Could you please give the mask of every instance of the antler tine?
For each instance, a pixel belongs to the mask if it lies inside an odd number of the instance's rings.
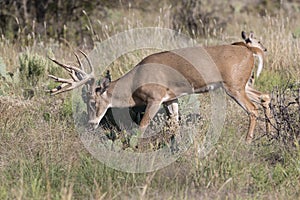
[[[58,61],[49,57],[48,57],[49,59],[58,65],[62,67],[70,73],[72,73],[72,71],[75,71],[80,73],[84,76],[87,75],[85,74],[87,73],[82,70],[76,67],[68,65],[61,63]]]
[[[77,52],[73,52],[81,69],[84,70],[84,68],[80,59],[79,60],[79,56],[75,53]]]
[[[80,52],[86,59],[87,60],[91,70],[91,74],[94,74],[94,67],[93,67],[91,62],[87,55],[83,52],[84,51],[79,50]]]
[[[66,79],[57,77],[52,75],[48,75],[48,76],[56,81],[61,83],[59,86],[51,90],[47,90],[52,94],[50,95],[54,95],[72,90],[86,84],[93,86],[89,88],[91,88],[91,92],[94,92],[95,79],[93,66],[92,66],[90,61],[87,56],[84,52],[80,51],[85,57],[87,60],[91,68],[92,72],[90,73],[86,73],[83,68],[83,66],[80,60],[78,54],[74,53],[80,68],[82,68],[81,70],[77,67],[61,63],[58,61],[49,57],[48,58],[55,63],[63,68],[68,72],[71,77],[70,79]]]
[[[71,68],[70,70],[65,64],[63,64],[56,60],[51,58],[48,56],[48,60],[49,59],[53,62],[62,67],[69,72],[71,72]]]
[[[62,89],[71,84],[66,83],[62,83],[62,84],[55,88],[54,89],[46,90],[46,92],[50,92],[50,95],[54,96],[54,95],[64,92]]]
[[[54,96],[54,95],[69,91],[70,91],[82,85],[77,84],[75,85],[72,84],[70,87],[67,87],[69,84],[64,83],[60,85],[59,88],[57,88],[50,90],[50,94]]]
[[[71,79],[65,79],[57,77],[52,75],[49,75],[47,76],[53,79],[57,82],[65,83],[72,84],[73,80]]]
[[[65,79],[56,77],[52,75],[48,75],[49,77],[53,79],[57,82],[61,82],[62,84],[58,86],[58,87],[51,90],[47,90],[52,94],[50,95],[55,95],[61,93],[69,91],[79,87],[82,85],[86,84],[90,79],[88,78],[75,82],[70,79]],[[68,86],[70,87],[67,87]]]

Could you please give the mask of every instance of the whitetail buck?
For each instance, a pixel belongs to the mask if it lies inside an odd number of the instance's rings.
[[[178,119],[178,111],[177,98],[184,95],[195,93],[201,93],[210,91],[220,87],[224,88],[227,94],[235,100],[249,115],[250,123],[246,139],[248,143],[251,142],[258,115],[257,108],[253,102],[262,104],[267,119],[270,115],[269,104],[269,96],[260,92],[255,90],[247,84],[254,68],[254,55],[262,54],[266,50],[258,41],[253,38],[253,33],[248,38],[243,31],[242,35],[245,42],[241,42],[228,45],[223,45],[207,47],[192,47],[179,49],[157,53],[147,56],[130,71],[119,79],[111,82],[105,77],[98,87],[95,82],[94,69],[86,54],[82,53],[88,61],[91,72],[87,73],[83,70],[83,66],[76,54],[75,54],[80,67],[66,65],[52,59],[57,64],[69,72],[71,79],[64,79],[49,75],[53,79],[63,84],[49,92],[53,95],[64,92],[69,91],[82,85],[87,85],[88,89],[87,98],[87,104],[89,123],[95,130],[98,126],[100,121],[109,107],[133,107],[142,105],[146,105],[145,113],[140,123],[140,130],[144,131],[162,104],[169,106],[172,114]],[[269,130],[269,123],[266,119],[266,129]]]

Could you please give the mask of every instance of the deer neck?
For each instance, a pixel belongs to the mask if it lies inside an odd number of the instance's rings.
[[[120,80],[119,78],[118,80],[112,81],[109,86],[105,94],[107,99],[109,100],[111,107],[120,107],[118,108],[125,107],[131,107],[135,106],[135,102],[133,101],[131,89],[130,85],[127,83],[123,83],[119,82]]]

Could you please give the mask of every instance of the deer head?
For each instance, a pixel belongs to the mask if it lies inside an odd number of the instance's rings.
[[[50,94],[53,95],[69,91],[84,85],[82,91],[82,95],[83,99],[87,106],[88,118],[89,123],[92,128],[96,128],[106,111],[110,102],[107,96],[106,91],[111,81],[111,76],[108,70],[105,78],[97,86],[94,72],[94,68],[89,58],[84,52],[80,51],[80,53],[84,56],[88,63],[90,69],[90,73],[86,73],[83,66],[82,62],[80,60],[78,54],[74,53],[78,63],[78,67],[64,64],[54,59],[48,58],[61,67],[69,73],[70,77],[69,79],[59,78],[52,75],[47,75],[56,81],[61,83],[59,86],[53,89],[49,90]]]

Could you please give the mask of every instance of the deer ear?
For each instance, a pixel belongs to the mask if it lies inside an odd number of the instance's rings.
[[[247,35],[245,31],[242,31],[241,34],[242,37],[245,41],[247,39]]]
[[[100,83],[99,81],[99,86],[103,88],[107,88],[109,85],[111,81],[111,77],[110,72],[111,71],[107,70],[106,75],[101,81]]]
[[[249,35],[249,38],[252,39],[254,38],[254,33],[251,31]]]
[[[100,87],[105,88],[107,88],[109,86],[110,82],[111,82],[109,78],[105,77],[101,82],[100,85]]]
[[[107,90],[107,87],[104,87],[104,88],[100,86],[99,86],[95,88],[95,91],[96,95],[100,96],[101,95]]]
[[[100,95],[104,93],[109,86],[110,82],[110,80],[108,78],[104,78],[101,82],[99,86],[97,87],[96,87],[95,91],[97,95]]]

